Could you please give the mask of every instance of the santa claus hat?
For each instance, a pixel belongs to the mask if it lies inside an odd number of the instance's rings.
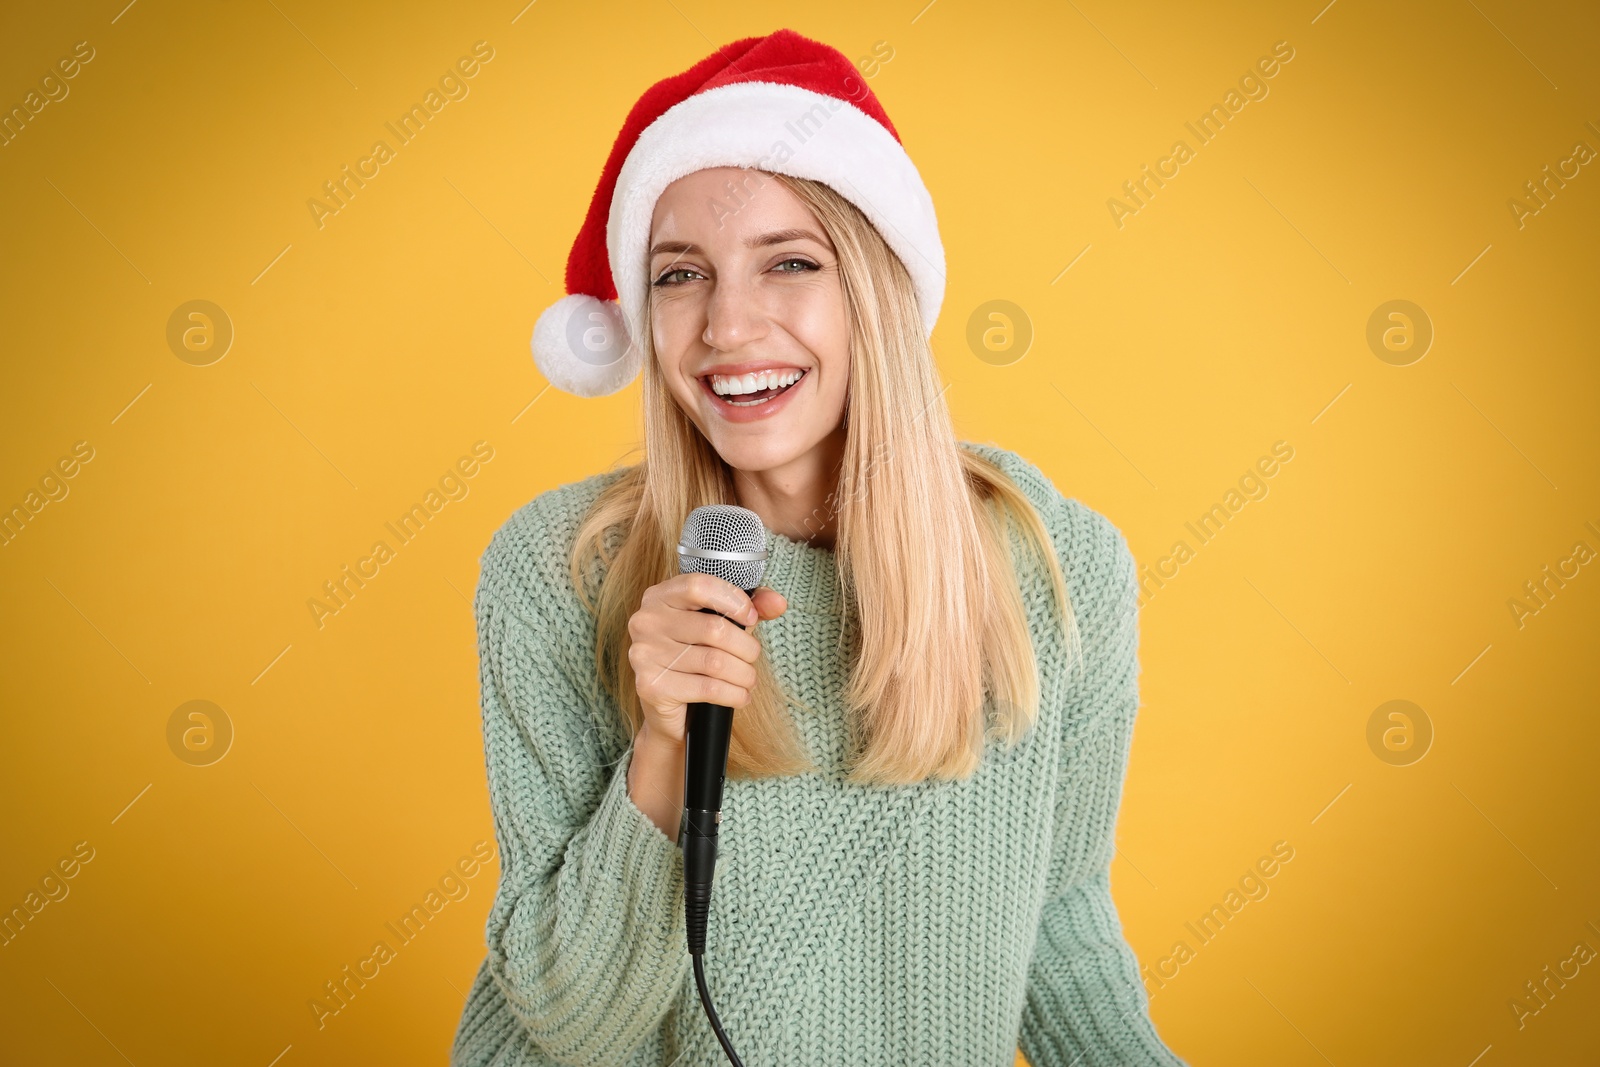
[[[612,148],[566,265],[567,294],[540,314],[531,341],[535,364],[553,386],[582,397],[613,394],[633,381],[642,367],[642,313],[647,295],[648,243],[655,202],[672,181],[701,169],[726,166],[751,168],[821,181],[855,204],[876,227],[912,277],[926,331],[931,335],[944,295],[944,257],[932,200],[884,110],[850,60],[838,50],[787,29],[731,42],[684,72],[653,84],[632,108]]]

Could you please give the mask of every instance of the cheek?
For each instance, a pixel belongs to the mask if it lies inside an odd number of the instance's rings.
[[[848,367],[849,329],[842,293],[835,285],[808,291],[790,305],[787,316],[792,335],[813,354],[829,377],[836,377]]]
[[[703,321],[697,323],[695,311],[686,300],[667,298],[654,301],[650,311],[652,340],[659,359],[665,367],[676,368],[703,331]]]
[[[697,326],[687,301],[666,299],[651,305],[650,314],[651,320],[650,329],[655,358],[667,391],[681,408],[691,413],[697,410],[698,383],[682,374],[683,363],[696,348],[703,329],[703,323]]]

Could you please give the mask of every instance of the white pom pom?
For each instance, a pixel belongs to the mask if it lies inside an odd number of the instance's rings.
[[[538,318],[530,341],[537,369],[557,388],[579,397],[596,397],[615,393],[632,382],[643,366],[639,349],[631,343],[619,304],[585,294],[570,294],[553,303]]]

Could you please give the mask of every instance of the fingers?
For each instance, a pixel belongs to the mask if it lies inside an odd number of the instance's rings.
[[[787,611],[787,599],[771,588],[761,586],[750,594],[718,576],[694,573],[678,575],[647,590],[639,611],[628,620],[632,642],[628,653],[642,701],[657,714],[680,713],[688,703],[705,702],[738,709],[752,700],[761,645],[751,630],[760,620],[777,618]]]
[[[664,621],[662,635],[681,645],[709,646],[721,650],[746,663],[753,663],[759,657],[760,645],[756,637],[723,617],[698,611],[679,611],[670,613]]]
[[[691,645],[684,646],[670,662],[660,667],[645,662],[643,671],[637,671],[637,687],[644,703],[655,708],[679,708],[690,702],[708,702],[736,708],[748,704],[756,682],[756,668],[718,649]]]
[[[758,615],[750,599],[741,589],[724,579],[708,574],[692,573],[680,575],[653,588],[666,606],[688,610],[710,608],[743,625],[748,625],[757,621]]]
[[[721,679],[699,674],[683,674],[676,671],[668,671],[658,684],[658,691],[664,694],[673,704],[686,704],[694,702],[710,703],[732,708],[742,708],[751,702],[751,687],[738,686]]]
[[[679,672],[701,674],[746,689],[752,689],[756,682],[757,672],[753,662],[740,658],[720,648],[697,644],[689,647],[688,651],[679,658],[673,670]]]
[[[787,602],[785,597],[776,591],[767,587],[759,587],[754,593],[752,598],[762,621],[775,618],[783,614],[787,608]]]

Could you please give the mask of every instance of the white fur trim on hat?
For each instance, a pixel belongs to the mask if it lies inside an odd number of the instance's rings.
[[[861,209],[905,265],[914,283],[926,331],[931,336],[945,293],[945,261],[932,199],[908,153],[883,125],[843,99],[794,86],[768,82],[742,82],[700,92],[671,107],[643,131],[621,167],[607,222],[607,253],[620,305],[628,324],[642,324],[643,304],[647,296],[648,245],[655,202],[670,183],[697,170],[723,166],[753,168],[823,181]]]
[[[556,388],[581,397],[596,397],[618,392],[637,377],[642,365],[639,348],[631,344],[618,303],[585,294],[571,294],[560,299],[540,313],[531,338],[532,355],[539,370]]]

